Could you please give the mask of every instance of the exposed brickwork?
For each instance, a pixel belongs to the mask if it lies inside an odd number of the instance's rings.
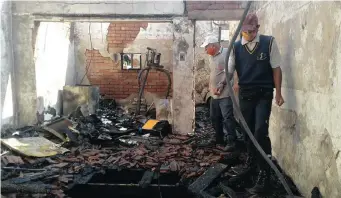
[[[127,44],[135,40],[135,39],[139,32],[141,27],[145,29],[148,25],[148,23],[146,22],[114,22],[116,23],[111,23],[108,28],[108,33],[107,37],[108,45],[109,48],[122,48],[126,47]]]
[[[238,9],[242,8],[242,2],[238,1],[186,1],[186,7],[188,12],[194,11],[197,10],[229,10]]]
[[[116,63],[109,58],[104,57],[100,54],[98,50],[87,50],[85,54],[87,58],[87,65],[90,66],[87,75],[90,82],[93,85],[99,86],[101,94],[105,94],[107,98],[111,98],[120,99],[125,98],[133,93],[138,93],[138,88],[137,77],[139,71],[135,70],[121,70],[120,61]],[[147,84],[146,85],[145,90],[152,93],[155,93],[162,97],[165,93],[167,89],[168,81],[166,76],[164,73],[153,71],[151,71],[148,76]],[[169,93],[172,94],[172,91]]]

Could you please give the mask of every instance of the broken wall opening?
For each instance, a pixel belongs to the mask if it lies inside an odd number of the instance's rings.
[[[193,40],[192,22],[182,16],[174,19],[144,21],[139,20],[135,21],[115,21],[107,23],[99,22],[80,22],[76,20],[65,20],[70,27],[69,35],[68,66],[71,70],[66,71],[68,77],[64,80],[65,85],[78,86],[93,86],[98,87],[105,92],[100,94],[105,98],[115,98],[119,104],[129,104],[132,100],[136,99],[138,87],[137,80],[138,70],[124,70],[122,73],[120,66],[116,75],[113,71],[118,63],[116,54],[121,53],[129,53],[137,49],[153,47],[158,49],[157,45],[161,45],[161,64],[171,72],[170,98],[173,97],[173,67],[179,65],[177,74],[174,74],[178,78],[178,82],[175,86],[182,90],[174,91],[181,102],[173,106],[183,106],[190,107],[186,113],[191,119],[179,125],[183,126],[187,125],[186,129],[180,130],[177,128],[178,133],[189,133],[193,132],[194,108],[192,104],[194,97],[193,89],[194,81],[194,77],[192,77],[193,58],[191,57],[194,51],[192,47],[186,48],[185,52],[183,48],[176,49],[187,41],[186,46],[192,46]],[[154,104],[159,98],[163,98],[168,88],[168,80],[167,76],[157,71],[151,71],[147,83],[146,91],[144,96],[147,104]],[[54,88],[53,92],[59,94],[54,94],[57,99],[49,99],[44,105],[44,97],[38,97],[38,104],[31,107],[36,115],[38,111],[38,118],[41,111],[58,115],[63,115],[62,110],[62,104],[58,102],[62,95],[60,89]],[[32,21],[33,28],[31,41],[37,57],[40,48],[36,45],[41,39],[38,33],[42,31],[43,25],[39,27],[44,20],[41,18],[36,20]],[[175,36],[174,30],[179,27],[174,24],[174,21],[183,23],[184,32],[178,35],[186,34],[185,38]],[[126,35],[131,36],[131,34],[137,34],[135,38],[132,42],[127,37],[117,39]],[[100,66],[94,67],[88,67],[93,60],[97,60]],[[167,108],[179,114],[178,109],[173,108],[171,100]],[[105,64],[109,65],[109,69],[102,69],[102,73],[97,71],[102,67],[106,67]],[[90,75],[90,68],[95,69],[94,76]],[[148,24],[145,29],[140,27],[146,21]],[[186,23],[190,24],[191,31],[189,33]],[[96,34],[93,34],[93,28],[98,30]],[[36,122],[37,118],[33,116],[32,122]],[[42,61],[43,54],[36,62]],[[37,87],[43,87],[42,83],[38,83]],[[57,103],[53,106],[51,101],[57,101]],[[179,60],[180,52],[184,56]],[[139,32],[136,28],[136,23],[138,23]],[[34,88],[34,95],[37,94],[36,88]],[[118,88],[110,88],[118,84]],[[174,116],[170,115],[170,119],[174,119]],[[35,99],[29,100],[36,102],[36,96]],[[90,58],[86,52],[90,52]],[[110,34],[111,29],[115,32]],[[37,71],[37,73],[44,73],[45,72]],[[96,47],[94,43],[100,44]],[[51,91],[44,88],[46,92]],[[70,75],[72,80],[68,80]],[[110,40],[108,37],[115,38]],[[113,23],[117,24],[109,26]],[[34,71],[34,79],[36,78]],[[115,80],[111,80],[114,76]],[[186,90],[186,94],[182,93]],[[41,70],[40,67],[36,70]],[[152,40],[150,43],[148,39]]]
[[[160,63],[162,67],[170,72],[172,81],[173,57],[173,27],[170,22],[144,21],[115,21],[107,23],[93,22],[35,22],[36,35],[33,39],[35,52],[34,57],[36,68],[37,106],[38,115],[40,115],[52,108],[56,111],[55,115],[63,115],[62,110],[62,98],[60,92],[65,85],[89,85],[99,87],[101,95],[105,98],[110,99],[114,99],[123,104],[128,104],[138,94],[138,82],[137,77],[141,69],[145,67],[147,47],[156,49],[161,55],[161,59]],[[157,98],[166,98],[165,93],[169,90],[171,98],[172,94],[172,82],[170,84],[170,91],[168,77],[164,73],[153,70],[149,74],[145,89],[146,94],[145,97],[148,105],[152,104]],[[135,56],[133,64],[136,60],[141,67],[138,69],[131,69],[122,67],[121,54],[133,54],[141,56]],[[50,118],[49,114],[45,114],[45,120]]]
[[[34,49],[35,49],[34,55],[36,78],[37,104],[37,110],[39,114],[43,114],[44,110],[47,110],[53,108],[57,110],[56,114],[60,115],[60,105],[62,101],[58,101],[60,91],[63,90],[64,85],[74,85],[74,77],[75,71],[73,33],[73,25],[69,22],[64,23],[54,22],[41,22],[37,27],[37,32]],[[44,120],[48,120],[52,117],[45,117],[52,114],[45,114]]]

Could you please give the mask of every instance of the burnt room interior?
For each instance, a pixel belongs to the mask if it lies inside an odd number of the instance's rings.
[[[321,54],[314,51],[312,56],[302,49],[315,47],[305,41],[306,37],[321,41],[328,37],[338,43],[341,21],[337,3],[305,3],[229,1],[101,1],[97,2],[5,1],[1,3],[1,164],[1,196],[6,198],[33,197],[99,197],[141,198],[193,197],[222,198],[266,197],[271,198],[302,197],[336,197],[341,191],[338,178],[340,161],[339,136],[334,132],[339,130],[337,105],[340,70],[335,67],[341,60],[333,50],[323,45],[325,50]],[[232,49],[232,44],[240,39],[240,26],[247,12],[255,12],[259,17],[261,33],[272,34],[276,37],[284,64],[282,90],[287,101],[282,108],[272,105],[270,132],[274,155],[266,157],[271,169],[266,193],[252,194],[249,190],[257,181],[257,175],[238,175],[235,168],[243,168],[248,162],[244,140],[248,130],[238,115],[238,102],[233,107],[238,124],[236,151],[230,152],[211,144],[214,140],[215,134],[210,117],[210,103],[213,97],[210,85],[211,60],[202,44],[208,36],[215,35],[223,48]],[[331,11],[327,15],[334,20],[327,26],[324,17],[313,32],[312,19],[295,11],[305,9],[317,20],[319,13],[313,11],[318,8]],[[319,71],[316,82],[312,79],[312,70],[301,69],[307,63]],[[329,65],[329,78],[324,78],[317,65]],[[322,116],[326,111],[319,108],[331,109],[332,119],[328,120]],[[288,15],[282,14],[284,7],[290,8]],[[322,88],[330,85],[327,97]],[[305,63],[301,58],[314,56]],[[307,97],[310,103],[301,102]],[[296,17],[299,22],[291,21]]]

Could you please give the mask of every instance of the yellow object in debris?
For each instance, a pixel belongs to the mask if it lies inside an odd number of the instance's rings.
[[[147,130],[152,130],[154,127],[159,121],[160,120],[148,120],[142,128],[142,129]]]
[[[70,151],[42,137],[29,137],[27,138],[15,138],[1,139],[1,142],[7,147],[23,155],[33,157],[44,157],[53,156],[57,154],[65,154],[63,153]]]

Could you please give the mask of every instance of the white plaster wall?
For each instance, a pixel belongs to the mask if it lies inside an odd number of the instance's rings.
[[[277,41],[282,55],[283,83],[283,93],[286,103],[281,107],[273,106],[270,127],[273,150],[280,164],[293,179],[305,197],[310,197],[310,193],[313,187],[318,186],[324,197],[341,197],[341,137],[340,133],[341,129],[341,66],[341,6],[340,2],[258,2],[255,7],[260,19],[261,33],[273,35]]]
[[[140,31],[134,41],[127,46],[122,52],[142,53],[146,53],[147,51],[146,47],[150,47],[156,49],[161,55],[161,59],[160,64],[170,71],[172,71],[173,67],[173,52],[172,48],[173,42],[173,28],[171,23],[148,23],[147,29],[140,28]],[[143,66],[145,62],[145,58],[142,58]]]
[[[66,72],[67,73],[65,81],[66,86],[67,85],[76,85],[77,81],[76,74],[77,76],[76,69],[76,55],[75,44],[75,40],[74,31],[75,27],[74,23],[71,23],[70,26],[70,31],[68,55],[68,64]]]
[[[89,82],[86,75],[85,76],[86,70],[86,63],[85,65],[86,58],[85,53],[87,48],[88,50],[95,49],[99,51],[103,57],[110,57],[110,53],[108,51],[107,34],[110,23],[98,23],[80,22],[76,22],[74,31],[75,39],[75,53],[76,75],[77,77],[76,84],[89,84]]]
[[[173,117],[173,133],[185,135],[194,132],[195,118],[195,73],[195,64],[194,59],[195,55],[194,42],[194,27],[193,22],[183,17],[173,18],[174,37],[173,48],[174,51],[173,56],[173,101],[172,105]]]
[[[11,82],[12,78],[13,64],[12,38],[11,31],[12,33],[12,16],[11,18],[12,11],[11,2],[5,1],[0,2],[1,17],[0,40],[1,64],[0,62],[1,69],[0,67],[1,73],[1,88],[0,86],[1,97],[0,110],[1,108],[0,117],[1,117],[0,121],[1,125],[12,122],[11,121],[13,114],[13,109],[12,84]]]

